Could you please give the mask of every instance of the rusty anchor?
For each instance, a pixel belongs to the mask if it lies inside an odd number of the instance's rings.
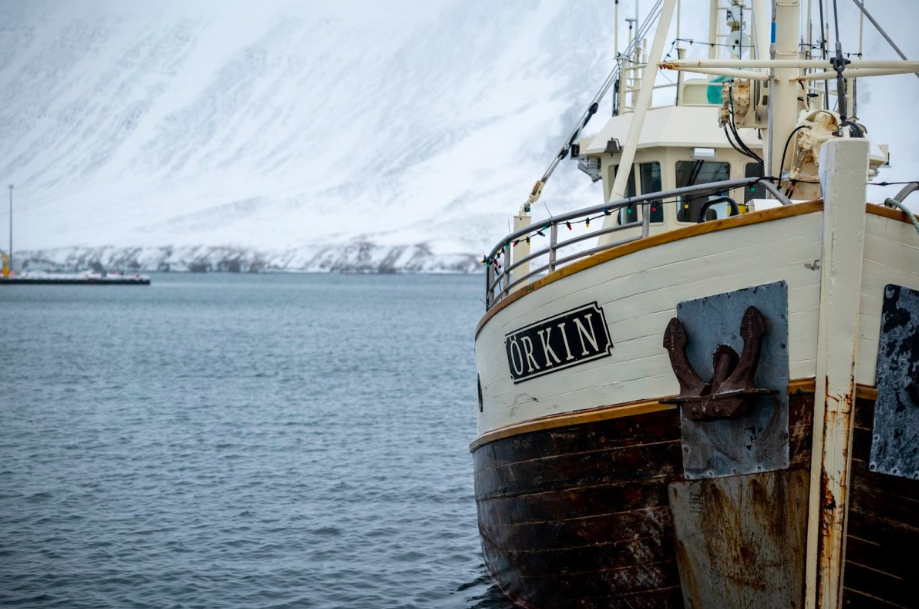
[[[676,318],[671,319],[665,331],[663,345],[669,353],[671,364],[680,386],[680,395],[661,402],[678,404],[687,418],[698,421],[735,418],[748,411],[756,396],[777,394],[777,390],[756,388],[754,378],[760,357],[763,336],[766,332],[765,319],[756,307],[751,306],[746,309],[741,322],[740,333],[744,343],[740,357],[729,345],[719,345],[713,353],[713,376],[710,382],[705,382],[696,372],[686,355],[688,340],[683,324]]]

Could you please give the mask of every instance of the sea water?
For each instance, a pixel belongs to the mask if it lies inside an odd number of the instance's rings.
[[[477,530],[469,444],[475,433],[476,390],[473,357],[473,327],[483,311],[481,276],[232,275],[156,274],[150,287],[0,286],[0,606],[49,607],[293,608],[324,607],[508,607],[484,571]]]

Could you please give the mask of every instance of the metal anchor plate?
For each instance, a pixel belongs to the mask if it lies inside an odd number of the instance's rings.
[[[884,296],[878,350],[876,382],[878,396],[875,406],[872,443],[869,467],[871,471],[913,479],[919,479],[919,291],[895,285],[886,285]]]
[[[715,349],[712,360],[714,374],[710,382],[705,382],[698,374],[688,360],[686,349],[688,341],[684,327],[678,318],[673,318],[668,325],[664,339],[664,346],[668,351],[673,369],[680,385],[680,395],[666,402],[679,404],[684,415],[693,421],[701,421],[734,418],[747,412],[754,403],[757,396],[777,394],[777,390],[760,388],[755,386],[755,373],[759,362],[762,341],[766,331],[766,323],[761,313],[751,305],[746,310],[742,319],[739,332],[743,340],[743,350],[740,357],[730,345],[722,344]]]
[[[699,390],[697,396],[681,396],[681,427],[684,472],[686,479],[712,478],[786,469],[789,464],[788,428],[788,353],[787,286],[783,281],[679,303],[676,316],[686,337],[685,353],[695,377],[677,375],[683,389],[686,382]],[[757,329],[756,315],[747,314],[752,306],[758,312],[764,327]],[[759,358],[752,358],[751,347],[759,336]],[[750,376],[748,367],[755,360],[755,372]],[[744,357],[745,335],[747,339],[747,361],[743,362]],[[699,410],[692,414],[693,404]]]

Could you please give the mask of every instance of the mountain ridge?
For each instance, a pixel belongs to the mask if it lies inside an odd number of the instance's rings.
[[[507,232],[509,216],[515,212],[612,65],[612,5],[606,0],[510,0],[500,3],[392,0],[388,3],[263,0],[256,5],[241,0],[143,3],[108,0],[0,1],[0,142],[0,176],[14,185],[16,259],[69,270],[68,259],[97,264],[131,260],[146,270],[205,263],[221,268],[239,254],[257,268],[264,258],[284,269],[338,268],[354,263],[353,251],[372,251],[371,261],[398,260],[431,270],[467,268]],[[904,87],[916,87],[913,76],[863,80],[859,85],[859,112],[879,142],[888,142],[901,165],[885,173],[884,180],[915,179],[919,152],[887,116],[910,111]],[[601,191],[566,160],[546,186],[536,217],[598,203]],[[905,37],[910,24],[880,5],[874,10],[911,57],[919,54],[919,42]],[[878,57],[890,56],[883,42],[866,27],[866,50]],[[683,10],[685,31],[704,26],[705,16]],[[846,5],[844,26],[855,32],[857,9]],[[176,260],[174,252],[205,252],[204,259]],[[610,107],[605,99],[591,129],[599,128]],[[620,15],[632,14],[634,3],[623,0]],[[9,219],[0,204],[0,227]]]

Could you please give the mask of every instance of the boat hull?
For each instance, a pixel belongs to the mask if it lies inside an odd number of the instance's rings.
[[[820,202],[730,220],[601,254],[570,270],[564,269],[500,301],[482,320],[476,334],[476,359],[480,382],[479,436],[472,445],[479,524],[486,566],[509,597],[526,607],[801,607],[821,582],[804,581],[813,558],[838,530],[844,551],[841,570],[842,607],[919,607],[919,578],[912,567],[919,559],[919,481],[874,472],[870,469],[879,349],[886,288],[892,285],[919,289],[919,251],[914,230],[900,214],[869,206],[865,221],[864,272],[849,294],[859,300],[857,329],[830,337],[836,347],[818,350],[826,276],[820,243],[826,226]],[[787,286],[788,376],[787,466],[717,474],[713,480],[685,474],[686,439],[678,410],[667,401],[680,391],[663,345],[667,323],[686,302],[734,293],[775,281]],[[599,309],[612,344],[609,354],[532,378],[514,378],[511,367],[521,363],[507,345],[511,338],[528,336],[538,345],[539,331],[572,329],[571,314],[585,315]],[[822,430],[833,421],[827,403],[853,404],[851,463],[849,475],[834,492],[845,498],[846,527],[824,528],[815,514],[835,508],[833,502],[814,502],[830,485],[819,473],[826,463],[812,463],[814,412],[820,402]],[[852,392],[833,395],[817,373],[827,352],[843,352],[855,337],[858,357],[850,366]],[[737,560],[720,560],[716,546],[739,552]],[[553,353],[534,351],[546,361],[570,345],[557,342]],[[736,516],[733,527],[721,524]]]
[[[674,535],[674,516],[668,495],[672,486],[684,483],[679,411],[666,405],[648,412],[647,405],[636,404],[576,415],[586,421],[567,426],[565,418],[554,421],[555,427],[503,438],[477,446],[473,451],[476,499],[483,552],[488,570],[509,597],[527,607],[590,607],[667,608],[684,606],[678,553]],[[813,393],[801,392],[789,396],[790,433],[789,438],[790,470],[806,474],[810,466],[810,446]],[[803,572],[803,552],[785,559]],[[786,523],[791,516],[772,510],[768,518]],[[751,589],[757,586],[755,579],[744,585]]]

